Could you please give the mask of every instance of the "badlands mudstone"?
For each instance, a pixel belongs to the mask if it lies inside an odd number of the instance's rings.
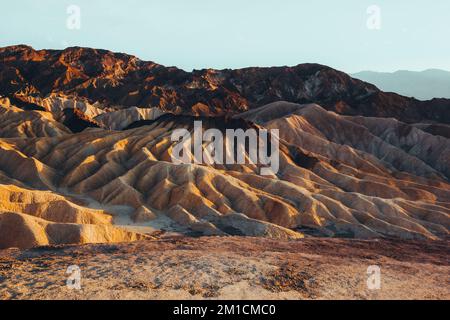
[[[100,209],[114,216],[116,225],[148,234],[160,230],[200,235],[235,235],[260,236],[284,239],[302,238],[304,234],[364,238],[393,237],[408,239],[432,239],[447,238],[450,225],[450,187],[447,181],[449,141],[441,136],[434,136],[411,126],[387,119],[377,119],[341,116],[315,105],[301,105],[278,103],[239,116],[246,119],[208,119],[184,116],[167,115],[155,120],[135,124],[132,129],[121,131],[109,131],[99,128],[90,128],[76,134],[30,139],[0,139],[0,180],[29,188],[46,190],[84,202],[87,207]],[[176,165],[171,162],[170,153],[175,144],[171,140],[171,133],[178,128],[193,130],[194,120],[204,119],[204,127],[233,128],[281,128],[280,152],[280,170],[276,176],[261,176],[256,165]],[[408,145],[427,140],[426,152]],[[376,123],[381,123],[386,130],[379,130]],[[16,211],[22,212],[27,210],[16,205]]]
[[[449,100],[440,99],[421,101],[385,92],[336,70],[316,64],[304,64],[293,67],[251,68],[236,70],[196,70],[189,72],[144,61],[129,55],[87,48],[69,48],[65,50],[36,50],[26,46],[0,48],[0,233],[0,247],[29,247],[55,244],[129,241],[175,233],[194,236],[252,236],[291,240],[310,236],[436,240],[448,238],[450,225],[450,180]],[[195,121],[202,121],[203,130],[216,129],[223,133],[228,129],[279,130],[280,162],[279,171],[268,176],[260,175],[261,165],[249,164],[249,153],[244,153],[246,164],[222,165],[193,164],[175,165],[171,159],[175,145],[170,136],[176,129],[185,129],[192,133]],[[208,141],[201,148],[208,149]]]

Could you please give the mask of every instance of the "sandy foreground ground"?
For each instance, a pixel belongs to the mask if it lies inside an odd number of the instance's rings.
[[[160,240],[108,245],[45,247],[23,251],[12,249],[0,251],[0,299],[450,299],[450,274],[449,259],[450,247],[448,241],[423,242],[405,242],[382,240],[361,241],[357,240],[308,238],[294,241],[278,241],[265,239],[236,237],[224,238],[219,237],[197,238],[174,237]],[[379,266],[381,289],[369,289],[368,283],[376,286],[376,274],[369,266]],[[67,287],[67,278],[80,279],[81,290]],[[68,267],[75,266],[71,273],[67,273]]]

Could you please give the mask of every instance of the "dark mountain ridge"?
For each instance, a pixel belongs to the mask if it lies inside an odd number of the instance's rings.
[[[301,64],[293,67],[251,68],[233,70],[229,69],[221,70],[206,69],[187,72],[175,67],[167,67],[151,62],[143,61],[134,56],[102,50],[74,47],[63,50],[35,50],[28,46],[0,47],[0,94],[8,96],[23,96],[30,95],[44,97],[50,95],[69,96],[110,105],[149,107],[157,107],[173,113],[212,116],[232,115],[279,100],[297,103],[317,103],[329,110],[346,115],[358,115],[380,117],[393,117],[405,122],[421,122],[450,123],[450,100],[440,99],[421,101],[396,94],[383,92],[373,85],[353,78],[344,73],[319,64]]]

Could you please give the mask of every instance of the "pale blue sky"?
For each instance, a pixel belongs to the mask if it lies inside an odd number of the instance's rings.
[[[166,65],[174,65],[186,70],[206,68],[236,68],[250,66],[294,65],[307,62],[317,62],[348,72],[355,72],[363,70],[394,71],[399,69],[420,70],[435,68],[450,70],[450,0],[228,0],[131,0],[125,1],[103,0],[17,0],[13,1],[2,1],[2,18],[0,24],[0,45],[27,44],[39,49],[46,48],[62,48],[68,46],[83,46],[101,48],[133,54],[145,60],[150,60]],[[81,30],[66,29],[67,6],[73,4],[81,7]],[[368,7],[374,4],[380,6],[382,19],[381,30],[369,30],[366,25]]]

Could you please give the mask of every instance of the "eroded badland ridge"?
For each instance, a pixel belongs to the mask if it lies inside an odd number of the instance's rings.
[[[232,236],[264,238],[269,252],[278,246],[307,246],[316,242],[325,248],[339,242],[335,250],[342,250],[342,263],[349,246],[359,246],[358,240],[330,240],[329,244],[318,238],[395,239],[399,245],[398,252],[407,254],[410,240],[448,250],[450,214],[450,100],[440,99],[421,101],[382,91],[372,85],[352,78],[346,74],[322,65],[304,64],[293,67],[251,68],[236,70],[196,70],[190,72],[149,62],[124,54],[86,48],[69,48],[65,50],[36,50],[26,46],[0,48],[0,249],[79,244],[139,242],[117,246],[118,250],[138,250],[153,247],[163,239],[174,235],[209,236],[207,246],[217,246],[219,242],[233,246],[232,241],[253,243],[249,238],[228,238]],[[249,164],[174,164],[170,157],[175,146],[170,137],[178,128],[193,132],[195,121],[202,121],[204,129],[279,130],[279,170],[274,175],[260,175],[258,166]],[[20,263],[20,257],[11,256],[0,263],[21,264],[24,278],[29,266]],[[439,275],[449,271],[446,253],[439,261]],[[11,283],[1,284],[9,276],[2,273],[0,279],[3,297],[7,297]],[[46,252],[42,259],[64,259],[66,249],[62,248],[62,257],[53,257]],[[92,247],[80,247],[72,250],[88,255]],[[333,297],[333,293],[317,293],[307,291],[306,295]],[[175,250],[171,259],[188,259]],[[223,285],[213,294],[227,296]],[[439,292],[438,297],[448,297],[448,292]],[[293,257],[292,263],[298,263],[299,257]],[[421,264],[419,256],[413,263]],[[264,254],[262,249],[255,259]],[[427,297],[426,289],[420,296]]]

